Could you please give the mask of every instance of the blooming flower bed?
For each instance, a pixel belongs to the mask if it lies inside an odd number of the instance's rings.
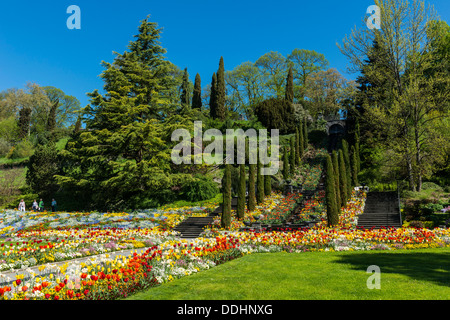
[[[328,228],[324,203],[324,192],[319,192],[305,204],[298,217],[298,221],[306,221],[313,216],[320,221],[315,227],[277,232],[252,231],[246,232],[238,231],[245,225],[233,216],[230,230],[221,230],[219,220],[199,238],[191,240],[180,239],[172,229],[187,217],[207,215],[217,204],[201,207],[165,208],[158,210],[147,210],[131,213],[24,213],[13,211],[0,211],[0,299],[87,300],[123,298],[137,291],[211,268],[221,263],[249,254],[263,252],[281,252],[377,250],[432,248],[450,246],[450,229],[399,228],[365,229],[356,229],[357,218],[364,210],[366,195],[364,191],[354,191],[350,200],[341,211],[338,226]],[[263,215],[262,223],[277,223],[286,219],[301,198],[299,194],[285,196],[279,193],[274,193],[252,212],[246,212],[244,220],[254,222],[254,216]],[[135,250],[134,254],[112,256],[116,251],[126,249]],[[72,260],[80,257],[89,258],[83,262]]]

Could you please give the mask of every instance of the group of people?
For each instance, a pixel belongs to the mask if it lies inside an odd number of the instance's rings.
[[[39,204],[35,199],[32,205],[32,211],[37,212],[43,212],[44,210],[44,203],[42,198],[41,198]],[[25,212],[26,210],[26,205],[24,199],[21,199],[20,203],[19,204],[18,210],[21,211]],[[52,199],[51,206],[52,208],[52,212],[56,212],[57,210],[57,204],[55,200],[56,199]]]

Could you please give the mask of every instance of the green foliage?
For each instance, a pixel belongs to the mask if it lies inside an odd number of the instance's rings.
[[[248,191],[248,203],[247,207],[249,211],[251,211],[255,210],[256,206],[256,191],[255,187],[256,179],[256,165],[254,164],[249,164],[249,170]]]
[[[219,193],[219,189],[216,183],[209,178],[205,176],[201,175],[196,175],[193,180],[189,181],[183,185],[182,190],[183,198],[188,201],[195,202],[199,201],[206,200],[213,198]]]
[[[337,225],[339,221],[338,212],[338,207],[336,202],[335,181],[333,165],[331,157],[327,154],[326,163],[326,178],[325,185],[326,195],[325,193],[326,199],[326,204],[327,216],[328,226],[333,226]]]
[[[226,164],[225,166],[225,170],[224,175],[222,182],[223,194],[223,210],[221,220],[221,224],[222,228],[227,228],[230,226],[231,222],[231,169],[230,171],[231,166],[230,164]]]
[[[255,114],[260,122],[268,129],[276,129],[280,130],[280,134],[289,134],[295,132],[295,128],[294,109],[292,104],[284,99],[270,98],[258,104],[255,109]]]
[[[240,164],[239,167],[239,181],[237,205],[237,215],[238,219],[243,219],[245,214],[246,193],[246,175],[245,164]]]
[[[225,87],[225,85],[226,87],[224,75],[225,77],[224,62],[223,57],[221,57],[220,60],[219,64],[219,68],[217,72],[216,105],[216,114],[215,114],[217,118],[223,121],[227,118],[228,114],[226,107],[226,96]]]
[[[338,151],[339,167],[339,187],[341,199],[341,206],[345,206],[347,203],[348,197],[348,193],[347,186],[348,188],[347,181],[347,171],[346,169],[344,157],[342,149]]]
[[[285,100],[291,103],[295,102],[294,101],[294,92],[293,73],[292,68],[293,67],[289,68],[288,75],[286,81]]]
[[[59,189],[54,176],[60,172],[60,164],[58,154],[58,152],[54,143],[50,143],[46,145],[38,145],[34,153],[30,158],[28,165],[28,170],[26,175],[26,179],[32,190],[35,194],[39,194],[43,197],[50,197]]]
[[[288,154],[288,150],[285,146],[283,154],[283,177],[286,181],[289,177],[290,173],[289,165]]]
[[[339,212],[342,206],[342,202],[340,188],[340,184],[339,165],[339,161],[338,154],[335,150],[332,153],[332,161],[335,186],[336,204]]]
[[[23,140],[11,149],[7,156],[8,159],[17,159],[30,157],[33,153],[34,149],[33,144],[27,139]]]
[[[264,201],[265,194],[265,190],[264,185],[265,185],[264,180],[265,180],[265,176],[261,174],[261,171],[263,167],[260,161],[259,157],[258,156],[257,169],[257,175],[256,173],[257,179],[257,183],[256,198],[257,204],[262,204]]]
[[[192,101],[192,108],[196,108],[201,110],[202,106],[202,100],[201,96],[202,92],[201,85],[201,79],[199,74],[197,72],[195,79],[193,96]]]

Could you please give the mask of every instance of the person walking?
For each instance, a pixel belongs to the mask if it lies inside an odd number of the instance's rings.
[[[52,208],[52,212],[56,212],[57,204],[55,200],[56,199],[52,199],[52,203],[51,204]]]
[[[35,199],[32,205],[32,210],[35,212],[37,212],[39,208],[38,204],[36,200]]]
[[[26,206],[24,200],[25,199],[21,199],[20,203],[19,204],[18,210],[24,212],[26,211]]]
[[[39,211],[42,212],[44,211],[44,203],[41,197],[39,204]]]

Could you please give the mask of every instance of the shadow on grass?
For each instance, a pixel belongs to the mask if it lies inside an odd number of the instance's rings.
[[[405,275],[416,280],[432,282],[438,285],[450,287],[450,252],[435,253],[419,252],[410,251],[410,252],[355,253],[339,256],[335,263],[350,264],[353,269],[366,271],[370,265],[375,265],[380,268],[381,274],[388,273]]]

